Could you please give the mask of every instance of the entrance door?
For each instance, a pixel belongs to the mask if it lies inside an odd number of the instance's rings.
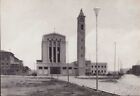
[[[60,67],[50,67],[50,74],[60,74]]]

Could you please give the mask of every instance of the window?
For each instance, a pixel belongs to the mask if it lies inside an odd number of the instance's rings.
[[[53,47],[53,59],[55,63],[56,61],[56,47]]]
[[[72,67],[69,67],[69,69],[72,69]]]
[[[42,67],[39,67],[39,69],[42,69]]]
[[[52,61],[52,47],[49,47],[49,57],[51,63]]]
[[[83,31],[84,29],[84,25],[82,23],[81,28]]]
[[[63,67],[63,69],[66,69],[66,67]]]
[[[57,57],[58,60],[56,61],[60,62],[60,47],[57,47],[57,55],[58,59]]]
[[[48,69],[48,67],[44,67],[44,69]]]

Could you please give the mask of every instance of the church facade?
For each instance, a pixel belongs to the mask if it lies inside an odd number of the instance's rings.
[[[65,36],[55,33],[51,33],[51,34],[44,35],[42,39],[42,60],[37,60],[37,69],[38,75],[43,75],[58,74],[62,74],[67,72],[62,72],[63,66],[66,66],[66,43]]]

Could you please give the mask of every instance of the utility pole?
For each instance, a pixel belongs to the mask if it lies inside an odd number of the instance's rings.
[[[114,42],[114,76],[116,73],[116,42]]]
[[[98,15],[100,8],[94,8],[94,10],[96,18],[96,91],[98,91],[98,28],[97,30],[98,26]]]
[[[69,83],[69,58],[68,54],[69,56],[68,52],[69,54],[68,45],[68,40],[66,43],[66,48],[67,52],[66,50],[67,54],[67,79]]]

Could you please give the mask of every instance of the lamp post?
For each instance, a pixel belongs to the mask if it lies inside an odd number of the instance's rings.
[[[96,18],[96,91],[98,91],[98,29],[97,31],[98,23],[98,15],[100,8],[94,8],[94,10]]]

